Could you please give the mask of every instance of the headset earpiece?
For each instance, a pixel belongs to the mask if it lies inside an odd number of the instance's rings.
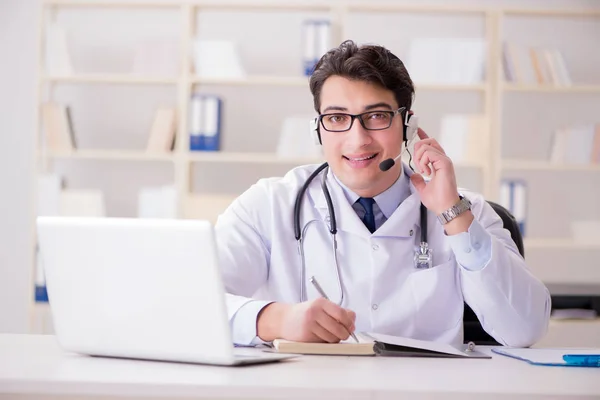
[[[405,142],[409,142],[413,140],[417,134],[418,128],[418,118],[412,111],[408,111],[405,113],[405,117],[403,131],[403,139]]]
[[[319,126],[318,118],[313,118],[315,119],[310,120],[310,126],[311,134],[313,138],[315,145],[322,145],[321,140]]]

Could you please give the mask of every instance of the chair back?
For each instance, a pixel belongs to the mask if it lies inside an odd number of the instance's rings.
[[[484,330],[476,315],[469,305],[465,303],[464,306],[463,325],[464,331],[464,343],[473,342],[478,345],[499,345],[499,343]],[[514,216],[504,207],[489,200],[488,203],[500,217],[502,219],[504,228],[508,230],[520,253],[524,258],[524,247],[522,234],[520,231],[519,226]]]

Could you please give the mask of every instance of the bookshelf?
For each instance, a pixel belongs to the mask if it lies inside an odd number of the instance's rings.
[[[600,85],[579,85],[565,86],[537,85],[511,84],[506,84],[501,86],[502,90],[508,92],[531,92],[554,93],[600,93]]]
[[[564,172],[600,172],[600,165],[576,164],[554,163],[546,161],[525,160],[513,159],[503,159],[503,170],[528,170]]]
[[[43,82],[59,84],[59,83],[102,84],[124,84],[147,85],[174,85],[178,84],[178,80],[175,78],[163,77],[149,77],[126,75],[115,75],[101,74],[93,75],[77,74],[79,75],[63,76],[49,76],[41,78]]]
[[[301,75],[299,65],[297,73],[286,64],[279,70],[250,68],[247,76],[240,78],[221,78],[199,77],[193,71],[193,58],[190,49],[197,34],[203,13],[252,13],[258,15],[298,14],[308,18],[316,16],[332,20],[332,44],[340,43],[343,38],[354,36],[352,17],[357,15],[373,17],[415,15],[423,19],[432,15],[443,19],[468,18],[477,27],[487,49],[484,59],[483,81],[470,84],[436,84],[414,82],[418,96],[474,96],[485,121],[487,145],[484,162],[456,162],[456,170],[479,174],[481,181],[481,191],[488,199],[499,201],[499,183],[506,175],[517,176],[524,172],[528,174],[581,173],[589,174],[600,183],[600,165],[579,165],[557,164],[541,159],[536,155],[516,157],[502,153],[506,142],[506,102],[512,96],[600,96],[600,75],[596,82],[575,82],[570,86],[505,82],[502,65],[502,45],[506,35],[505,23],[512,18],[570,18],[600,19],[600,10],[540,10],[520,8],[406,4],[367,2],[362,3],[330,1],[315,3],[261,1],[242,2],[205,1],[141,2],[81,0],[43,0],[39,29],[39,48],[38,103],[53,95],[63,86],[90,89],[107,86],[168,89],[175,91],[173,105],[177,111],[177,127],[175,147],[172,152],[162,154],[146,153],[143,148],[102,150],[87,147],[70,151],[46,151],[38,134],[36,164],[40,172],[47,172],[57,163],[68,161],[74,163],[97,161],[107,164],[117,161],[126,161],[137,167],[149,162],[159,162],[173,168],[172,181],[179,196],[178,217],[193,218],[196,214],[192,208],[201,204],[203,196],[194,192],[194,181],[200,179],[194,171],[209,171],[219,164],[250,170],[254,168],[271,168],[275,171],[281,171],[297,165],[321,162],[319,158],[304,157],[284,158],[277,156],[272,147],[264,149],[249,142],[233,145],[231,140],[221,152],[189,152],[188,126],[191,95],[197,91],[224,92],[232,96],[266,91],[290,98],[304,96],[305,110],[312,111],[312,100],[309,96],[308,77]],[[44,45],[47,22],[55,19],[62,10],[85,13],[101,10],[154,11],[171,13],[179,47],[181,68],[174,75],[154,74],[146,75],[110,70],[104,72],[78,71],[71,74],[51,74],[44,70]],[[526,251],[539,252],[592,251],[600,255],[600,245],[577,242],[569,238],[547,239],[526,236]],[[373,40],[390,48],[402,58],[406,55],[405,47],[391,38],[389,43],[376,40],[377,33],[386,34],[387,25],[381,23],[376,30],[362,28],[362,34],[375,35]],[[226,110],[226,124],[236,118],[235,112]],[[431,124],[426,130],[435,132],[436,125]],[[247,55],[249,64],[253,65],[251,55]],[[269,126],[267,136],[276,128]],[[38,127],[42,122],[38,111]]]
[[[175,162],[176,156],[169,154],[151,154],[140,151],[110,150],[78,150],[71,152],[51,151],[45,155],[39,154],[38,157],[45,157],[49,159],[62,159],[85,160],[100,160],[143,161],[166,161]]]

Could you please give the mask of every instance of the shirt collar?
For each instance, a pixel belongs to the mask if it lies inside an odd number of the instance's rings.
[[[402,168],[398,179],[388,189],[373,198],[386,218],[389,219],[393,213],[404,200],[411,195],[410,183],[408,175],[405,173],[406,169],[406,165],[402,162]],[[361,197],[348,188],[332,173],[337,183],[343,190],[344,194],[351,206]]]

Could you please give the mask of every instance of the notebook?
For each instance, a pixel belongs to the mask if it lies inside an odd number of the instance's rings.
[[[459,348],[448,344],[380,334],[362,332],[355,334],[359,340],[358,344],[352,339],[333,344],[329,343],[308,343],[277,339],[273,343],[274,350],[281,353],[316,355],[382,356],[415,357],[445,357],[468,358],[491,358],[491,356],[477,351],[472,343],[464,345]]]
[[[532,365],[549,366],[563,366],[586,367],[595,367],[600,368],[600,349],[576,349],[572,348],[556,349],[548,349],[542,348],[538,349],[526,348],[495,348],[491,349],[494,353],[524,361]]]

